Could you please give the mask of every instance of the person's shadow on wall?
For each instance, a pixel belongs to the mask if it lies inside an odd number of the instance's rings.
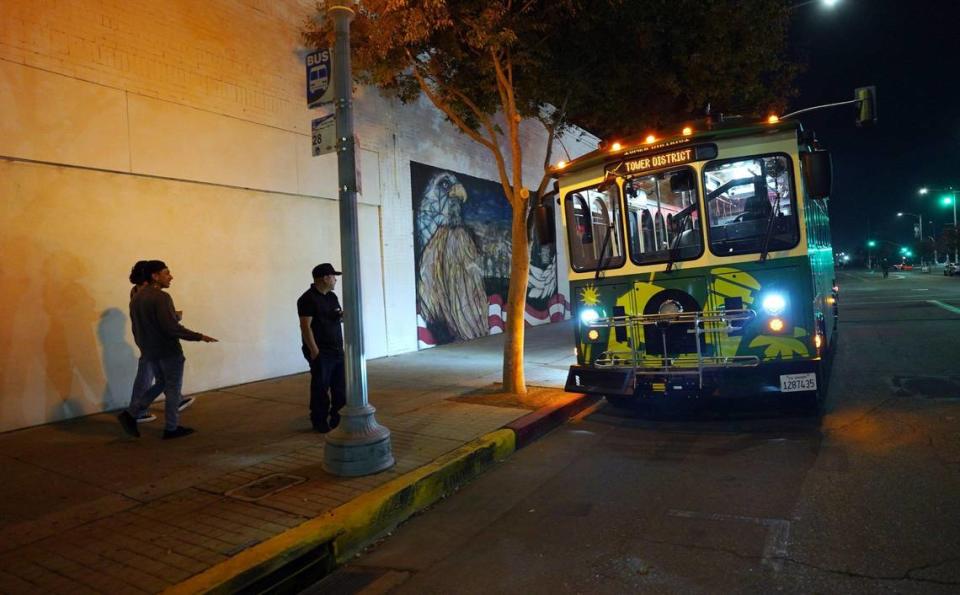
[[[126,342],[126,331],[127,315],[119,308],[109,308],[101,314],[97,332],[98,340],[101,348],[103,369],[106,377],[102,401],[103,411],[127,406],[135,377],[138,359],[134,347]]]

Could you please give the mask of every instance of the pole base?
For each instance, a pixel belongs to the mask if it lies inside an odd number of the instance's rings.
[[[369,405],[361,407],[345,407],[340,411],[341,419],[340,425],[333,431],[326,435],[323,466],[324,470],[336,476],[353,477],[374,474],[392,467],[395,463],[392,451],[389,429],[377,423],[374,416],[375,408]]]

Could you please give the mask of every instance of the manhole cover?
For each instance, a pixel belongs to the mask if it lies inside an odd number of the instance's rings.
[[[950,376],[894,376],[891,380],[896,395],[904,397],[918,397],[932,399],[960,399],[960,377]]]
[[[248,501],[255,501],[269,496],[292,486],[305,482],[306,478],[298,476],[283,474],[273,474],[261,478],[227,492],[226,495],[237,499]]]

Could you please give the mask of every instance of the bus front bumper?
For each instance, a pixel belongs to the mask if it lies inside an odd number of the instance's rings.
[[[776,394],[792,395],[813,392],[800,390],[781,391],[782,377],[787,376],[813,374],[817,384],[822,382],[818,369],[819,360],[769,361],[753,367],[736,367],[686,370],[682,372],[628,367],[605,367],[573,365],[569,370],[565,390],[571,392],[644,399],[661,398],[720,398],[725,399]]]

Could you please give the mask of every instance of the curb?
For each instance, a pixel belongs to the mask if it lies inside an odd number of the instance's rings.
[[[504,459],[598,401],[597,397],[578,395],[566,402],[548,406],[524,416],[498,430],[482,436],[335,509],[247,549],[164,591],[168,595],[212,593],[264,592],[282,588],[274,574],[283,569],[286,581],[295,582],[300,572],[315,581],[346,561],[358,551],[415,514],[427,508]]]

